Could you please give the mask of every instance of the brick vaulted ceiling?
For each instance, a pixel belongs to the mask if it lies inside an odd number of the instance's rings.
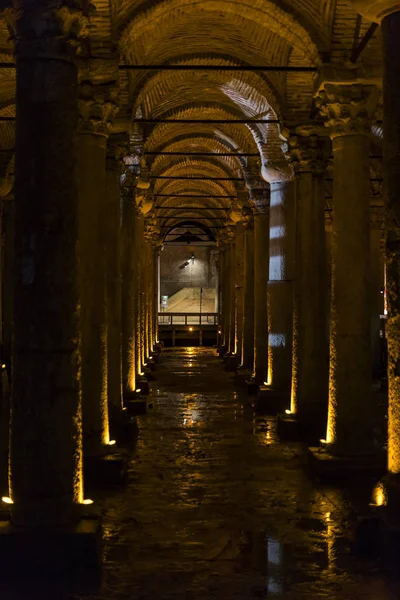
[[[313,100],[313,73],[295,73],[248,71],[150,71],[120,70],[119,75],[119,95],[120,109],[114,125],[116,131],[135,130],[135,117],[150,119],[279,119],[279,124],[266,124],[160,123],[140,125],[141,150],[151,177],[151,189],[159,209],[149,216],[167,216],[167,206],[193,206],[192,210],[186,209],[181,218],[197,218],[209,225],[226,221],[227,212],[212,210],[231,207],[232,199],[180,199],[156,194],[244,196],[246,168],[261,179],[260,161],[281,156],[282,135],[288,128],[309,121]],[[96,10],[92,16],[90,38],[85,51],[88,57],[102,58],[114,64],[147,65],[289,66],[318,66],[327,61],[344,64],[348,62],[357,28],[357,14],[349,1],[329,0],[93,0]],[[0,74],[0,116],[14,115],[14,72],[3,70]],[[2,62],[12,60],[12,47],[4,20],[0,20],[0,52]],[[380,55],[379,30],[358,61],[376,65]],[[2,122],[0,126],[0,150],[13,146],[13,125]],[[173,177],[188,176],[195,177],[236,178],[230,181],[153,179],[160,175]],[[186,156],[145,154],[158,151],[216,153],[214,156]],[[216,156],[226,152],[257,153],[259,158]],[[371,23],[362,18],[358,39],[362,37]],[[176,211],[171,214],[172,226],[176,220]],[[195,211],[200,206],[207,211]]]

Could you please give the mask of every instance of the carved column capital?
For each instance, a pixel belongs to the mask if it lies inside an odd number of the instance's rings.
[[[254,208],[254,215],[268,214],[270,206],[270,192],[269,188],[265,187],[266,188],[260,188],[252,189],[250,193],[251,199],[252,204]]]
[[[309,172],[316,174],[325,172],[327,161],[329,157],[330,144],[329,139],[320,137],[316,135],[302,136],[294,135],[289,138],[287,156],[296,174],[300,173]]]
[[[108,136],[112,122],[118,109],[117,100],[118,93],[115,86],[99,84],[98,85],[86,80],[81,82],[79,89],[78,103],[79,113],[79,129],[80,133],[90,133],[98,135]]]
[[[80,0],[54,0],[50,2],[22,0],[14,0],[12,9],[6,9],[3,14],[15,43],[15,51],[17,59],[26,57],[31,59],[33,56],[60,59],[73,59],[80,52],[82,40],[88,36],[89,30],[88,16],[93,12],[94,6],[88,1],[84,11]]]
[[[360,134],[370,135],[371,121],[373,121],[374,117],[379,95],[378,88],[374,85],[365,85],[358,83],[346,84],[331,82],[323,84],[316,97],[316,104],[322,116],[326,118],[325,125],[329,129],[329,134],[332,139],[338,136]]]

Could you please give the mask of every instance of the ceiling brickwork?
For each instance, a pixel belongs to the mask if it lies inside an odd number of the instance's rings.
[[[224,71],[223,67],[286,66],[319,68],[327,62],[348,66],[351,54],[370,27],[370,22],[359,16],[349,0],[92,0],[95,9],[90,17],[90,35],[84,47],[80,67],[81,78],[92,77],[95,82],[108,82],[119,88],[119,111],[114,123],[114,131],[140,131],[134,146],[144,158],[155,208],[147,215],[153,219],[168,216],[168,208],[176,205],[189,206],[187,198],[157,196],[163,194],[248,197],[245,181],[247,168],[261,180],[262,164],[285,160],[281,147],[285,135],[296,126],[308,124],[317,117],[313,100],[316,73],[299,72]],[[190,200],[192,208],[183,210],[181,217],[200,220],[209,226],[217,216],[225,224],[227,212],[214,209],[230,208],[235,198],[212,199]],[[0,71],[0,116],[14,116],[15,71],[4,69]],[[222,67],[218,71],[192,70],[158,71],[118,69],[118,65],[212,65]],[[380,33],[378,29],[357,62],[379,67],[381,52]],[[5,20],[0,19],[0,62],[13,61],[13,48]],[[11,149],[14,143],[14,123],[3,121],[0,125],[0,150]],[[210,123],[215,120],[278,119],[280,124],[238,123]],[[196,123],[148,123],[134,125],[140,118],[157,120],[174,119],[203,121]],[[204,179],[154,179],[160,177],[208,177]],[[258,154],[258,156],[217,156],[222,153]],[[171,154],[155,155],[149,152],[188,153],[184,156]],[[177,222],[176,212],[171,211],[172,223]],[[224,181],[209,180],[210,177],[232,179]],[[91,67],[83,66],[89,58]]]

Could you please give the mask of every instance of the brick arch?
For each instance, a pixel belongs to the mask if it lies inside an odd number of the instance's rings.
[[[201,24],[210,21],[209,32],[216,28],[221,18],[242,24],[245,14],[247,22],[251,23],[248,40],[262,30],[269,30],[286,40],[289,46],[301,48],[304,55],[314,62],[319,62],[319,53],[326,50],[328,37],[324,25],[323,3],[317,0],[313,2],[315,10],[310,9],[308,0],[297,0],[296,4],[274,0],[162,0],[158,1],[129,4],[125,3],[117,15],[116,27],[121,33],[121,44],[124,51],[146,32],[147,36],[153,31],[168,30],[171,25],[176,28],[183,22],[192,34],[192,39],[196,37],[194,31],[201,28]]]

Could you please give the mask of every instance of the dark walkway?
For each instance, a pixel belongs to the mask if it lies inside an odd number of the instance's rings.
[[[247,600],[259,598],[282,600],[399,600],[400,587],[394,576],[372,563],[357,561],[350,553],[349,536],[357,515],[348,499],[349,492],[323,488],[310,480],[301,467],[301,447],[278,444],[275,436],[273,420],[254,417],[245,397],[241,398],[235,391],[231,377],[223,371],[219,360],[212,349],[177,349],[164,352],[156,373],[157,381],[154,385],[152,411],[140,418],[140,436],[135,457],[132,461],[129,487],[95,499],[104,511],[105,565],[101,593],[89,596],[93,600]],[[63,600],[68,597],[62,590],[49,593],[44,584],[41,594],[32,593],[3,596],[8,600],[24,598]]]
[[[350,556],[348,538],[355,516],[344,492],[323,489],[308,478],[301,469],[296,446],[290,447],[276,442],[273,421],[253,418],[253,413],[235,391],[229,375],[223,372],[214,351],[202,349],[177,349],[164,352],[156,374],[153,411],[140,419],[140,437],[128,488],[105,501],[104,529],[106,540],[104,588],[96,598],[103,600],[231,599],[272,598],[290,600],[398,600],[400,593],[398,584],[374,565],[358,562]]]

